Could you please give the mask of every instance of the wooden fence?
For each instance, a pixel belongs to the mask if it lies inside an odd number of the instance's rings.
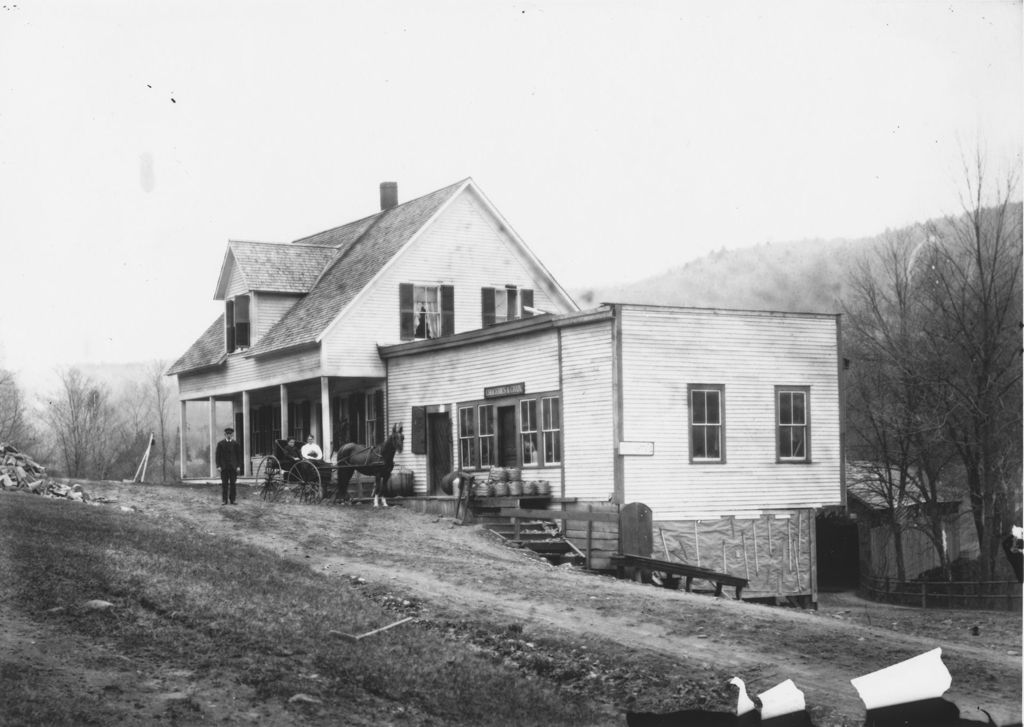
[[[871,600],[888,603],[925,608],[935,608],[1020,611],[1022,607],[1022,585],[1013,581],[901,581],[869,576],[861,578],[860,594]]]

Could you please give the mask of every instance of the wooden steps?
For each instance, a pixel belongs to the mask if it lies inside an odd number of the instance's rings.
[[[472,503],[473,520],[500,537],[510,546],[527,549],[544,557],[555,565],[570,562],[576,563],[583,560],[580,553],[563,537],[557,525],[549,520],[542,520],[510,517],[500,511],[509,509],[530,508],[543,510],[553,499],[548,496],[511,496],[501,497],[475,498]]]

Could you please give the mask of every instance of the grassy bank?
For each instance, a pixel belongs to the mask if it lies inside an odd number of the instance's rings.
[[[14,493],[1,493],[0,504],[0,579],[4,584],[4,606],[43,624],[47,629],[97,643],[129,657],[147,657],[195,673],[197,679],[230,679],[253,688],[259,699],[283,705],[310,722],[338,723],[338,716],[360,712],[368,724],[377,710],[383,723],[398,718],[410,724],[598,724],[609,716],[594,714],[585,699],[559,692],[556,685],[465,647],[465,643],[417,620],[354,644],[335,637],[330,630],[359,633],[415,613],[413,604],[396,601],[388,607],[369,597],[357,581],[317,574],[302,564],[201,531],[183,520],[124,512],[115,507],[93,507]],[[0,710],[8,724],[108,723],[114,715],[91,696],[51,692],[38,674],[5,668]],[[81,605],[95,598],[115,604],[108,610],[91,611]],[[318,701],[315,708],[287,701],[300,692]]]

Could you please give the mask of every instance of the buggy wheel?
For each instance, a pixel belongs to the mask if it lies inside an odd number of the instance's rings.
[[[289,472],[289,480],[296,483],[293,493],[295,497],[306,503],[317,503],[323,499],[323,492],[319,469],[311,462],[303,460],[296,463]]]
[[[255,476],[259,496],[265,501],[277,501],[284,489],[284,480],[282,468],[277,458],[271,455],[263,458],[258,465]]]

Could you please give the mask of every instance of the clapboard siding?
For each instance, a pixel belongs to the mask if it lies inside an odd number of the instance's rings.
[[[257,343],[262,336],[267,333],[302,296],[294,295],[267,293],[258,293],[254,295],[253,316],[254,333],[253,346]]]
[[[232,354],[222,367],[206,371],[178,375],[179,399],[200,398],[216,395],[236,394],[241,391],[293,382],[318,376],[320,368],[319,350],[311,349],[290,355],[263,359],[250,359],[241,354]]]
[[[398,357],[391,359],[388,366],[388,424],[403,424],[407,437],[411,429],[411,411],[414,406],[445,405],[452,416],[452,461],[458,466],[457,403],[482,399],[484,387],[524,381],[527,394],[558,390],[558,349],[557,334],[550,329],[541,333],[508,341],[495,341],[471,347],[440,351],[429,354]],[[396,456],[397,465],[411,469],[416,473],[415,484],[417,492],[426,492],[426,455],[414,455],[406,445],[405,451]],[[548,479],[553,489],[561,487],[560,467],[537,468],[527,467],[522,471],[525,480]]]
[[[622,314],[623,439],[655,442],[654,457],[624,457],[626,501],[644,501],[663,519],[782,508],[811,507],[840,503],[840,421],[836,317],[824,316],[656,309],[626,307]],[[720,384],[725,386],[725,464],[689,464],[687,417],[687,383]],[[777,464],[775,456],[775,385],[810,386],[811,464]]]
[[[510,284],[534,290],[534,307],[551,312],[568,312],[564,305],[557,303],[544,292],[526,260],[505,234],[499,231],[470,190],[464,190],[383,273],[333,326],[323,340],[326,375],[343,375],[351,367],[383,373],[383,367],[375,346],[400,343],[398,287],[403,282],[454,285],[455,333],[481,328],[481,287]]]
[[[563,329],[561,335],[563,432],[565,472],[565,496],[604,500],[614,492],[614,453],[612,352],[611,320],[597,324]]]
[[[239,295],[249,293],[248,286],[241,273],[239,267],[236,263],[233,254],[229,254],[227,263],[229,268],[227,283],[225,287],[225,298],[229,299]]]

